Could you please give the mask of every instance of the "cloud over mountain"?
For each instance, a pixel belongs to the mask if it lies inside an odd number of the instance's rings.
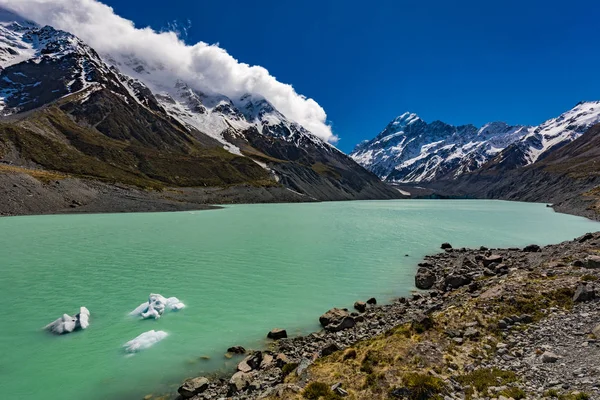
[[[152,73],[150,77],[145,77],[132,70],[124,70],[127,74],[137,75],[156,90],[170,90],[174,81],[181,79],[196,90],[207,93],[220,93],[232,98],[250,93],[263,97],[289,118],[297,122],[317,136],[330,142],[338,141],[326,121],[326,113],[317,102],[297,93],[291,85],[280,82],[261,66],[253,66],[240,62],[218,46],[200,42],[188,46],[174,31],[158,32],[150,28],[136,28],[133,22],[116,15],[112,8],[96,0],[0,0],[0,5],[16,12],[40,24],[46,24],[73,33],[85,41],[102,54],[109,54],[125,68],[129,61],[133,60]]]

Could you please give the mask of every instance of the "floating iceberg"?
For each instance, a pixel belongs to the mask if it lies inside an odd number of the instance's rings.
[[[141,304],[128,315],[139,316],[145,319],[150,318],[158,319],[164,313],[165,309],[169,311],[177,311],[184,308],[185,306],[178,298],[174,297],[166,298],[159,294],[150,294],[148,301]]]
[[[167,333],[163,331],[158,331],[152,330],[143,333],[138,336],[134,339],[129,341],[123,345],[126,352],[130,353],[134,353],[139,351],[144,350],[152,346],[167,337]]]
[[[75,330],[82,329],[86,329],[89,325],[89,320],[90,314],[89,310],[85,307],[80,307],[80,312],[73,317],[67,314],[65,314],[61,317],[49,324],[43,328],[55,334],[61,334],[70,333]]]

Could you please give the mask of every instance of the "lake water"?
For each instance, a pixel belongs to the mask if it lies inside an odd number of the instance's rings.
[[[351,307],[355,300],[376,296],[381,303],[413,291],[415,266],[425,254],[437,252],[441,243],[448,241],[456,247],[543,245],[570,239],[589,231],[600,230],[600,224],[585,219],[556,213],[543,205],[495,201],[460,201],[410,200],[330,203],[229,206],[220,210],[173,213],[39,216],[0,218],[0,300],[4,307],[0,335],[0,399],[140,399],[148,393],[175,392],[178,383],[185,377],[234,368],[238,359],[228,360],[222,355],[231,344],[255,348],[263,346],[269,329],[280,326],[293,335],[318,330],[318,316],[332,306]],[[152,292],[180,298],[188,307],[177,313],[165,313],[160,320],[138,320],[127,315]],[[81,305],[91,310],[91,325],[87,330],[58,337],[48,334],[40,328],[65,313],[74,314]],[[120,348],[125,342],[150,329],[167,331],[170,335],[156,346],[128,358]]]

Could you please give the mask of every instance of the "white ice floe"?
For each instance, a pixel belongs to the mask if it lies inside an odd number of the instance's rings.
[[[126,352],[130,353],[134,353],[139,351],[144,350],[152,346],[167,337],[167,333],[163,331],[150,330],[141,334],[132,340],[129,341],[123,345]]]
[[[158,319],[164,313],[165,309],[169,311],[177,311],[182,309],[186,306],[176,297],[172,297],[166,298],[159,294],[150,294],[148,301],[143,303],[131,312],[130,315],[136,316],[140,316],[145,319],[150,318]]]
[[[67,314],[62,314],[64,315],[51,323],[45,326],[44,329],[56,334],[61,334],[70,333],[75,330],[82,329],[86,329],[89,325],[89,320],[90,314],[89,310],[85,307],[80,307],[80,312],[73,317]]]

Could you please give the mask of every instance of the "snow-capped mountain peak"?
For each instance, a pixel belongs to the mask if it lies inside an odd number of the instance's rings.
[[[353,159],[382,178],[394,182],[412,182],[429,181],[444,178],[454,178],[464,173],[474,171],[490,161],[512,168],[528,165],[536,161],[552,150],[576,139],[592,125],[600,121],[600,101],[580,102],[572,109],[536,127],[518,125],[512,126],[503,122],[490,122],[478,129],[472,125],[454,126],[438,121],[427,124],[414,113],[404,113],[390,122],[383,131],[370,141],[361,142],[350,155]]]

